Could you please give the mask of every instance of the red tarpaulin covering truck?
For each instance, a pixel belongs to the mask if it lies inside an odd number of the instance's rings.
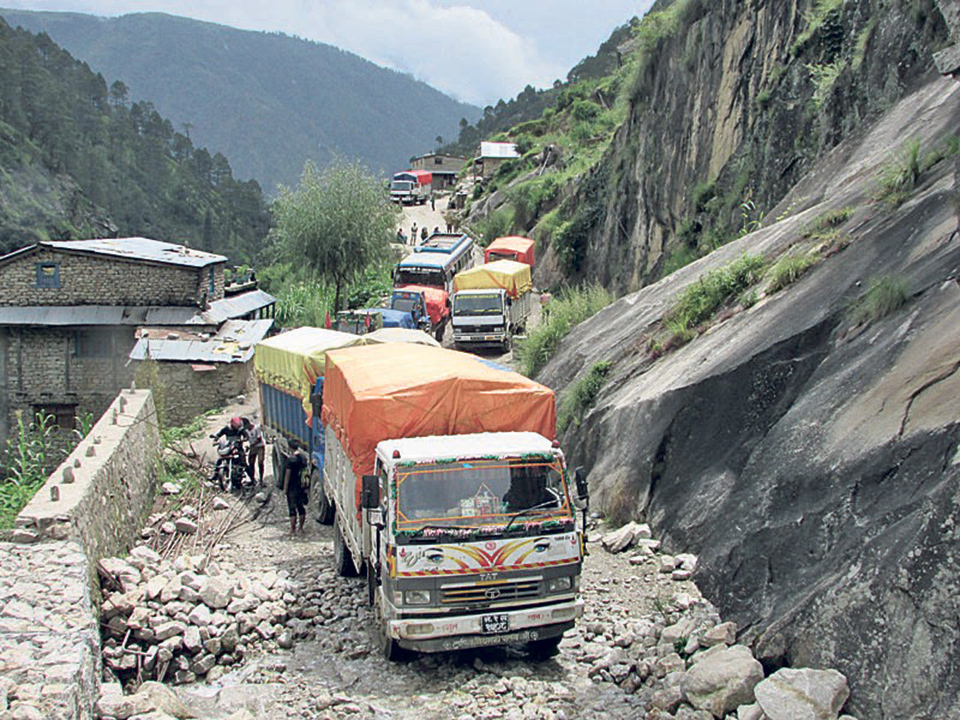
[[[485,262],[489,263],[498,260],[510,260],[526,264],[533,268],[535,263],[534,251],[535,245],[533,240],[518,236],[498,237],[485,250]]]
[[[327,353],[322,414],[327,436],[323,489],[336,512],[334,550],[338,572],[347,576],[366,568],[369,600],[374,605],[377,640],[384,655],[393,659],[405,650],[432,652],[505,644],[526,644],[534,654],[553,655],[562,636],[583,610],[578,591],[583,549],[575,509],[586,501],[586,490],[577,473],[577,490],[570,490],[563,454],[554,440],[556,415],[553,391],[512,371],[464,353],[417,345],[349,347]]]

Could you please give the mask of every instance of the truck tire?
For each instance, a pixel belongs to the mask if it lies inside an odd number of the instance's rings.
[[[341,577],[356,577],[357,573],[353,560],[351,552],[344,539],[340,528],[339,523],[335,523],[334,542],[334,560],[335,568]]]
[[[404,661],[412,659],[413,653],[400,647],[397,641],[389,636],[386,631],[386,624],[381,611],[379,599],[374,602],[374,628],[375,642],[380,653],[387,661]]]
[[[563,638],[563,634],[553,637],[529,642],[526,649],[531,657],[536,660],[545,660],[556,656],[559,652],[559,645]]]
[[[318,523],[325,525],[329,525],[333,524],[335,517],[335,508],[330,502],[325,492],[322,474],[315,467],[311,475],[311,492],[313,496],[315,516]]]

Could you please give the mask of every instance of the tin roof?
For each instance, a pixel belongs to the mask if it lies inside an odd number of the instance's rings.
[[[277,301],[275,297],[261,290],[258,289],[224,298],[210,303],[210,311],[220,313],[229,318],[238,318],[273,304]]]
[[[497,158],[510,159],[520,157],[518,152],[514,143],[497,142],[481,141],[480,158]]]
[[[68,241],[42,241],[34,245],[23,248],[0,257],[0,263],[43,247],[67,252],[86,253],[146,262],[201,268],[212,264],[225,263],[228,259],[224,256],[198,250],[184,246],[145,238],[135,237],[131,238],[114,238]]]
[[[161,328],[143,329],[139,339],[129,355],[129,359],[183,362],[244,363],[252,359],[256,343],[262,340],[272,326],[273,319],[255,321],[229,320],[212,336]]]

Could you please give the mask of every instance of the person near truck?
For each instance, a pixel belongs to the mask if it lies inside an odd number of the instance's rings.
[[[256,475],[256,471],[259,470],[259,482],[262,486],[264,479],[265,449],[265,441],[261,424],[252,422],[249,418],[243,417],[242,419],[247,436],[248,442],[248,456],[247,460],[248,470],[248,474],[252,482],[257,482]]]
[[[303,533],[308,499],[307,491],[309,487],[309,480],[305,480],[303,474],[310,462],[296,439],[291,439],[288,444],[292,452],[286,460],[284,473],[283,490],[286,496],[290,521],[290,533],[292,537],[298,532]]]
[[[240,417],[232,417],[229,422],[216,433],[210,435],[210,438],[216,441],[225,436],[231,444],[238,441],[241,443],[245,442],[248,438],[243,421]],[[212,481],[216,481],[219,476],[220,467],[226,462],[226,457],[218,457],[212,478]],[[245,453],[241,452],[241,460],[245,465],[247,461]],[[245,472],[249,473],[249,468],[245,468]]]

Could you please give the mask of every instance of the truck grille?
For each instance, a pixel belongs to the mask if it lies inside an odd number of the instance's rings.
[[[440,601],[442,605],[475,606],[485,606],[500,602],[525,599],[534,599],[540,596],[538,577],[519,581],[495,581],[455,586],[448,585],[441,588]]]

